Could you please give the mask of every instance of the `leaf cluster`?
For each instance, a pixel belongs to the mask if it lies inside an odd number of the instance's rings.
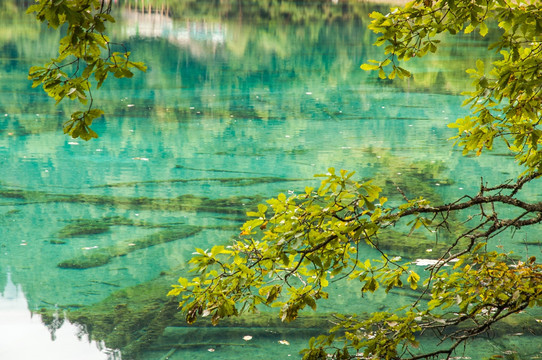
[[[378,70],[380,79],[409,76],[408,72],[397,65],[397,61],[405,61],[437,51],[439,43],[438,35],[442,33],[467,34],[477,32],[484,38],[490,31],[500,33],[498,40],[489,46],[489,50],[496,50],[502,57],[490,65],[477,60],[476,68],[467,70],[473,80],[474,90],[463,93],[468,96],[463,105],[471,105],[472,115],[460,119],[448,126],[457,129],[456,144],[462,147],[465,155],[472,151],[479,156],[484,149],[492,150],[495,139],[501,139],[520,164],[526,167],[525,173],[537,172],[540,168],[542,153],[539,148],[542,132],[539,128],[542,114],[540,110],[542,98],[542,10],[538,1],[485,0],[481,1],[453,0],[416,0],[409,3],[403,8],[395,8],[386,15],[375,12],[371,14],[372,20],[369,28],[380,35],[374,45],[385,46],[386,59],[382,61],[371,60],[360,67],[365,70]],[[391,66],[392,70],[387,75],[385,68]]]
[[[361,294],[407,287],[415,291],[421,286],[420,298],[411,305],[391,312],[375,313],[366,318],[355,315],[337,315],[330,333],[311,340],[308,348],[302,352],[305,359],[320,359],[329,356],[339,359],[347,359],[362,355],[366,358],[383,359],[417,359],[452,353],[463,342],[490,329],[493,324],[528,307],[542,305],[542,267],[533,257],[524,262],[515,260],[507,254],[486,251],[486,241],[506,229],[541,223],[542,217],[504,219],[495,213],[485,214],[482,204],[509,204],[528,209],[528,204],[514,201],[513,197],[530,178],[522,178],[515,184],[491,188],[483,187],[477,196],[441,206],[433,206],[423,198],[407,201],[397,207],[390,207],[380,188],[369,182],[360,183],[352,180],[353,172],[341,171],[337,173],[331,167],[318,189],[306,188],[304,192],[288,196],[280,194],[246,215],[252,217],[241,228],[240,238],[227,246],[218,245],[209,250],[198,249],[190,262],[197,275],[190,279],[181,276],[168,295],[180,297],[179,305],[186,314],[186,322],[193,323],[200,316],[210,316],[214,325],[224,318],[258,310],[263,306],[278,308],[281,321],[293,321],[306,306],[316,311],[318,301],[330,297],[327,289],[331,282],[346,281],[358,282]],[[380,259],[367,259],[366,251],[370,248],[378,249],[378,235],[408,218],[413,230],[424,228],[432,232],[446,225],[450,213],[482,205],[481,216],[487,220],[457,236],[457,240],[425,272],[424,281],[412,264],[398,257],[391,258],[383,252]],[[451,340],[451,346],[428,354],[417,354],[418,335],[431,330],[444,341]],[[536,204],[533,212],[542,213],[542,205]],[[425,293],[431,298],[423,301]],[[508,189],[512,194],[502,194]],[[460,240],[467,240],[463,247]]]
[[[29,6],[26,13],[34,13],[38,21],[46,23],[53,28],[66,27],[66,35],[59,41],[59,56],[51,60],[42,66],[34,66],[30,68],[28,78],[33,81],[33,87],[42,86],[45,92],[58,103],[66,98],[79,101],[83,105],[89,105],[86,110],[73,112],[70,119],[64,123],[64,133],[87,140],[98,136],[90,127],[93,121],[104,114],[102,110],[92,108],[93,102],[91,87],[93,82],[97,83],[95,88],[100,88],[111,72],[116,78],[132,78],[134,68],[141,71],[146,71],[146,67],[143,63],[130,61],[130,53],[125,49],[121,52],[117,52],[112,49],[113,44],[105,33],[107,21],[114,24],[115,20],[111,13],[112,2],[104,0],[37,0],[34,5]]]
[[[369,182],[361,183],[352,180],[353,172],[341,171],[338,175],[331,167],[318,190],[307,187],[303,193],[287,197],[283,194],[267,201],[267,205],[259,204],[258,211],[246,213],[252,218],[243,225],[239,240],[227,247],[215,246],[209,251],[198,249],[191,261],[199,275],[190,281],[182,277],[169,295],[182,295],[181,305],[187,313],[187,322],[193,322],[197,315],[211,315],[215,323],[221,318],[238,314],[243,311],[255,311],[260,304],[280,308],[280,318],[284,321],[294,320],[305,307],[317,309],[317,300],[328,298],[327,288],[330,282],[343,278],[360,281],[362,292],[374,292],[382,285],[387,291],[396,286],[402,286],[405,281],[415,288],[420,277],[412,271],[408,271],[406,265],[390,266],[398,261],[385,257],[377,261],[360,260],[361,245],[373,246],[381,225],[388,224],[397,216],[383,206],[388,199],[379,196],[381,189]],[[405,206],[402,211],[417,206],[423,202],[415,201]]]

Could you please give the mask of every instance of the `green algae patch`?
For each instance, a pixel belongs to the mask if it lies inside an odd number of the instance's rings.
[[[174,229],[166,229],[141,238],[127,240],[108,247],[87,250],[85,254],[57,263],[57,267],[65,269],[84,269],[102,266],[108,263],[115,258],[123,256],[140,249],[146,248],[160,244],[178,240],[192,236],[200,232],[204,228],[193,226],[184,226]]]

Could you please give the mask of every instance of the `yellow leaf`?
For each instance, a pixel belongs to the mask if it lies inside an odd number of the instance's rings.
[[[481,23],[480,24],[480,35],[484,37],[485,37],[485,34],[486,36],[488,32],[488,28],[487,25],[483,22]]]
[[[328,280],[324,278],[321,278],[320,281],[322,287],[327,287],[329,284]]]
[[[420,279],[420,276],[414,272],[412,270],[407,280],[409,283],[411,287],[411,288],[415,290],[418,286],[417,284]]]
[[[168,296],[177,296],[181,293],[181,289],[179,288],[175,288],[171,290],[170,290],[167,295]]]
[[[471,24],[470,24],[465,28],[464,33],[466,34],[470,33],[476,28]]]
[[[377,65],[363,64],[359,67],[363,70],[368,71],[372,70],[376,70],[380,67]]]

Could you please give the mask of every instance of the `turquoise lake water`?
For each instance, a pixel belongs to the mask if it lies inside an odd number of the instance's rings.
[[[300,3],[276,19],[274,9],[253,10],[253,2],[220,3],[204,1],[182,8],[170,5],[142,11],[131,2],[115,12],[119,21],[111,29],[111,38],[127,45],[136,59],[147,63],[149,70],[130,79],[112,80],[94,94],[96,105],[106,110],[106,116],[94,123],[100,139],[87,142],[62,135],[62,125],[75,104],[58,105],[26,80],[28,68],[54,57],[59,36],[5,4],[1,13],[0,56],[0,359],[120,359],[123,355],[100,336],[100,329],[83,321],[71,323],[61,315],[80,309],[88,310],[121,290],[182,272],[195,247],[208,248],[238,234],[246,212],[260,202],[279,193],[302,191],[306,185],[318,184],[312,175],[326,172],[328,167],[355,170],[359,178],[373,177],[382,182],[414,178],[426,195],[438,201],[450,200],[464,193],[476,194],[481,178],[494,183],[519,175],[512,159],[499,149],[484,157],[464,157],[447,139],[455,133],[445,125],[469,112],[460,106],[470,83],[463,72],[479,57],[487,58],[487,40],[473,36],[445,40],[441,52],[407,66],[416,74],[409,81],[382,81],[358,68],[366,60],[379,57],[379,50],[371,46],[374,36],[367,31],[368,13],[375,9],[386,11],[386,6],[324,3],[324,7]],[[169,326],[156,344],[136,354],[143,359],[212,359],[296,359],[308,336],[319,333],[314,327],[277,327],[271,321],[267,326],[245,325],[218,328]],[[477,341],[458,357],[477,359],[492,353],[507,356],[519,352],[521,359],[542,358],[541,339],[520,331]],[[360,298],[354,284],[335,285],[337,298],[319,305],[320,312],[344,311],[369,312],[411,300],[403,293]],[[517,231],[512,241],[495,239],[496,244],[525,255],[541,255],[540,244],[522,245],[529,233]],[[94,253],[111,255],[105,263],[83,268],[59,266],[90,258]],[[146,328],[128,324],[133,339],[143,335]],[[58,318],[41,318],[40,311],[56,310]],[[530,199],[542,200],[534,187],[525,191]],[[140,247],[141,242],[167,238],[152,247]],[[299,21],[295,15],[313,16],[310,21]],[[366,257],[379,256],[367,248]],[[118,257],[118,249],[130,249]]]

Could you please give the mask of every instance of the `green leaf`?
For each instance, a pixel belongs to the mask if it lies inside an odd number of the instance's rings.
[[[373,277],[371,277],[365,284],[362,289],[362,291],[365,291],[374,292],[379,288],[379,284],[377,280]]]
[[[147,66],[142,62],[128,62],[128,65],[136,68],[141,71],[146,72],[147,70]]]
[[[116,21],[113,16],[109,15],[111,14],[104,13],[99,14],[100,17],[110,22],[115,23]]]
[[[479,75],[483,75],[485,72],[485,66],[484,62],[480,59],[477,59],[476,64],[476,65]]]
[[[315,312],[317,308],[317,307],[316,303],[313,297],[306,295],[304,298],[305,303],[311,307]]]

